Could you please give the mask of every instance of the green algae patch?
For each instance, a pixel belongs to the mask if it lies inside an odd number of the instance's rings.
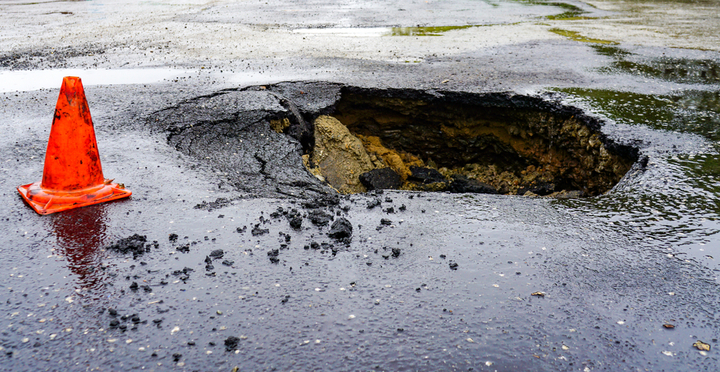
[[[577,32],[555,28],[549,30],[549,31],[572,40],[580,42],[596,44],[615,45],[619,44],[616,42],[607,40],[597,39],[590,38],[583,36]]]
[[[582,16],[588,12],[581,8],[571,4],[560,2],[551,2],[532,0],[518,0],[517,2],[524,5],[531,5],[550,6],[560,8],[566,10],[559,14],[551,15],[544,17],[545,19],[562,21],[567,20],[582,20],[597,19],[597,17]]]
[[[464,25],[462,26],[439,26],[417,27],[395,27],[391,28],[389,32],[383,36],[440,36],[444,33],[449,31],[466,29],[479,26],[475,25]]]

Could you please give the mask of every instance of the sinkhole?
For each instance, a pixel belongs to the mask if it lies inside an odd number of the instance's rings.
[[[372,89],[344,87],[332,106],[309,117],[311,137],[305,146],[304,165],[316,177],[341,193],[348,194],[384,189],[488,193],[515,195],[570,197],[593,196],[605,193],[618,183],[638,158],[637,148],[616,143],[600,132],[601,122],[581,110],[539,97],[500,93],[483,94],[392,89]]]

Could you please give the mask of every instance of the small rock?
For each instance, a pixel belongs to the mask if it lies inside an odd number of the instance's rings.
[[[226,350],[228,352],[232,351],[236,349],[240,340],[240,338],[233,336],[229,336],[224,342]]]
[[[329,224],[329,222],[333,220],[333,215],[323,212],[322,210],[317,209],[312,211],[308,212],[308,217],[312,223],[318,226],[325,226]]]
[[[538,182],[528,187],[522,188],[518,190],[518,195],[524,195],[529,192],[535,195],[542,196],[546,196],[552,194],[555,190],[555,185],[551,183],[545,182]]]
[[[703,351],[710,351],[711,349],[711,345],[699,340],[692,345],[692,346],[697,348],[698,350]]]
[[[269,251],[268,250],[267,254],[271,263],[278,263],[279,261],[278,257],[279,253],[279,249],[273,249]]]
[[[269,229],[264,229],[260,228],[260,224],[258,224],[251,230],[251,234],[254,236],[258,236],[263,235],[269,233]]]
[[[144,245],[147,241],[147,237],[143,235],[135,234],[132,236],[118,240],[117,242],[107,247],[108,250],[119,252],[123,254],[132,253],[134,260],[138,256],[143,254],[147,251],[149,251],[149,246]]]
[[[224,251],[221,249],[216,249],[211,252],[209,256],[214,259],[218,259],[223,257],[224,255]]]
[[[459,175],[455,175],[453,180],[450,184],[449,191],[455,193],[475,193],[494,194],[498,193],[496,189],[490,185]]]
[[[291,218],[290,217],[289,223],[292,229],[298,230],[301,229],[302,223],[302,217],[298,216],[296,216]]]
[[[381,205],[381,201],[379,198],[375,198],[367,202],[367,209],[372,209],[376,207]]]
[[[408,181],[421,183],[423,184],[427,184],[439,182],[444,182],[445,178],[440,172],[434,169],[416,166],[410,166],[409,169],[411,173],[408,177]]]
[[[347,219],[343,218],[338,218],[332,225],[329,233],[327,234],[331,237],[338,240],[350,238],[352,234],[353,229],[351,223]]]
[[[457,270],[458,266],[459,266],[456,262],[452,261],[450,261],[449,264],[450,269],[453,270]]]

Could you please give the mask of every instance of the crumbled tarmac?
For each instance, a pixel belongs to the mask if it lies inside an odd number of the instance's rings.
[[[322,210],[318,209],[313,209],[308,212],[307,217],[314,225],[319,226],[327,226],[333,219],[333,215]]]
[[[347,241],[351,238],[353,229],[352,224],[345,218],[341,217],[335,221],[332,225],[328,234],[330,237],[335,239],[339,241]]]
[[[159,244],[156,240],[151,243],[147,243],[147,236],[136,234],[129,237],[121,239],[107,247],[108,250],[115,251],[124,254],[132,253],[134,259],[150,251],[152,247],[158,248]]]

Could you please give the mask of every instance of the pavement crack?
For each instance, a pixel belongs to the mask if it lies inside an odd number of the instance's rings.
[[[271,178],[272,179],[271,175],[267,173],[266,167],[267,165],[267,160],[263,159],[258,153],[256,153],[252,156],[260,163],[261,168],[260,173],[267,178]]]

